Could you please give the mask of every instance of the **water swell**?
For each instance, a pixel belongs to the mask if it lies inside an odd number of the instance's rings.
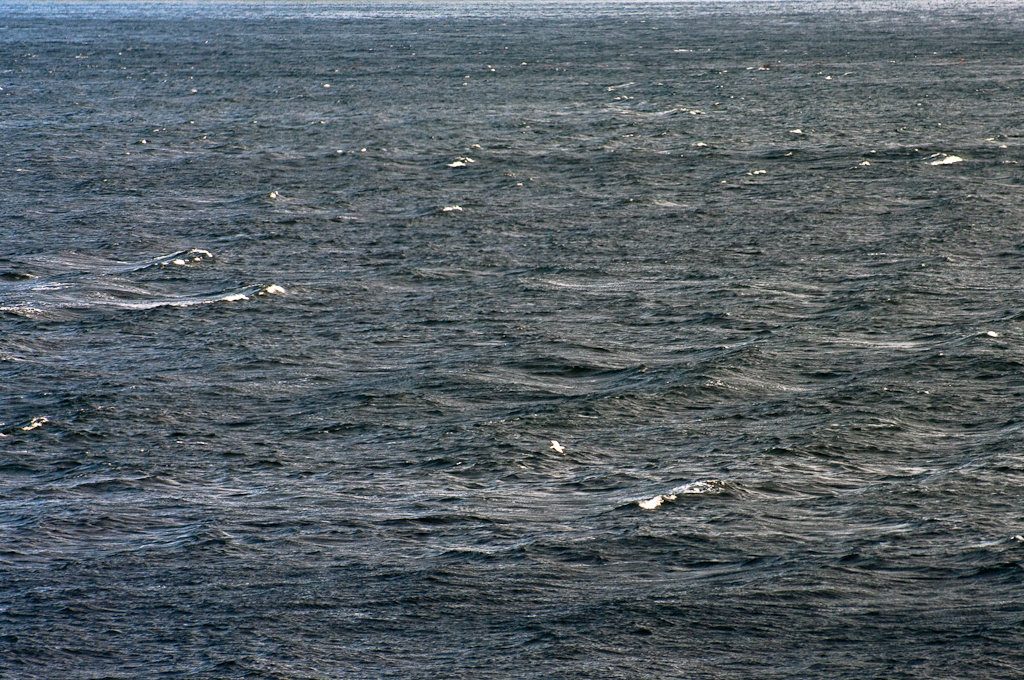
[[[135,262],[121,262],[75,252],[52,256],[14,256],[7,259],[18,267],[38,273],[23,272],[5,278],[14,280],[0,285],[0,311],[9,315],[27,317],[60,315],[65,310],[84,312],[99,310],[148,310],[164,307],[185,307],[194,305],[248,300],[252,297],[285,292],[279,285],[249,285],[225,290],[181,292],[171,292],[180,281],[189,282],[187,270],[202,267],[214,261],[213,253],[194,248]],[[159,277],[145,276],[151,270],[157,270]],[[140,280],[133,280],[132,274],[144,274]],[[167,275],[164,270],[181,270]]]

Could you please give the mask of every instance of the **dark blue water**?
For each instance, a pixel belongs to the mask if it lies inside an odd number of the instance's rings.
[[[0,8],[0,673],[8,678],[1019,678],[1024,676],[1024,248],[1024,7],[1017,3],[433,4],[14,3]]]

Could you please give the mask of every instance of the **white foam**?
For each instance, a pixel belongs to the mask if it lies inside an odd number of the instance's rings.
[[[690,483],[677,487],[670,492],[672,494],[701,494],[711,492],[723,487],[722,482],[715,480],[701,480]]]
[[[232,293],[219,293],[211,295],[177,297],[173,298],[159,298],[124,300],[108,300],[106,304],[125,309],[145,310],[168,306],[173,307],[186,307],[197,305],[250,300],[252,296],[265,294],[265,288],[255,288],[251,287]]]
[[[284,288],[280,286],[275,284],[267,287],[263,292],[270,294],[283,294],[286,292]]]
[[[787,131],[791,134],[798,135],[802,135],[804,134],[801,129],[797,128],[798,129],[794,129]]]
[[[21,428],[24,431],[30,431],[40,427],[44,424],[50,422],[47,417],[43,416],[38,416],[32,420],[30,424],[26,426]]]
[[[995,338],[999,337],[999,333],[993,331],[989,331],[985,334],[989,337]]]
[[[937,156],[942,155],[943,157],[930,163],[933,166],[953,164],[963,162],[963,159],[955,155],[940,154],[936,154],[930,157],[934,158]]]
[[[149,263],[146,266],[156,262],[162,265],[172,264],[179,266],[183,266],[192,262],[200,262],[206,258],[213,259],[213,254],[208,251],[200,249],[191,249],[187,251],[182,251],[165,256]],[[129,269],[138,269],[134,266],[130,266]]]
[[[463,208],[457,205],[451,206],[446,206],[442,208],[442,212],[463,211]]]
[[[652,510],[658,508],[665,500],[672,501],[676,500],[676,496],[669,494],[667,495],[658,495],[646,501],[637,501],[640,508],[647,510]]]
[[[701,480],[694,482],[679,486],[671,490],[665,494],[660,494],[647,500],[636,501],[641,509],[650,510],[658,508],[665,502],[675,501],[679,495],[692,494],[702,494],[716,491],[722,487],[722,482],[715,480]]]

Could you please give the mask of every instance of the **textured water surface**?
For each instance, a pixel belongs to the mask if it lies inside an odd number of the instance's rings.
[[[0,675],[13,678],[642,678],[1020,678],[1024,672],[1024,445],[1023,438],[1024,18],[1020,4],[809,3],[595,5],[15,3],[0,13]]]

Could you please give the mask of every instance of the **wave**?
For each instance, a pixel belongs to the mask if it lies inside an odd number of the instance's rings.
[[[286,293],[282,286],[271,283],[253,283],[227,287],[212,287],[199,280],[194,280],[188,273],[216,263],[216,256],[210,251],[198,248],[190,248],[136,261],[122,261],[74,252],[9,258],[7,262],[16,265],[9,271],[0,273],[0,313],[14,317],[35,318],[63,310],[148,310],[163,307],[176,307],[248,301],[256,297]],[[175,269],[175,277],[145,277],[141,280],[133,280],[133,275],[154,270],[160,270]]]
[[[728,487],[725,482],[718,480],[699,480],[675,487],[667,492],[643,499],[634,499],[630,504],[634,502],[641,508],[645,510],[654,510],[666,503],[674,502],[682,495],[704,495],[721,494],[728,491]]]

